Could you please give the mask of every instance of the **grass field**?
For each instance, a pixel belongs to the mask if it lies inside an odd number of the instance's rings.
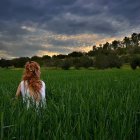
[[[47,107],[37,112],[32,108],[27,111],[21,100],[13,100],[18,85],[20,81],[23,70],[22,69],[12,70],[0,69],[0,139],[3,140],[11,139],[22,140],[87,140],[135,140],[140,139],[140,70],[133,71],[129,69],[125,69],[119,70],[115,69],[103,70],[71,70],[67,71],[61,70],[48,70],[42,69],[42,74],[41,79],[45,81],[46,85],[47,103]]]

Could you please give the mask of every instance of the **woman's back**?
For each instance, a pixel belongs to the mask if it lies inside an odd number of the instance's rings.
[[[22,75],[22,80],[19,85],[17,89],[16,95],[17,97],[21,95],[23,99],[23,101],[27,103],[27,108],[32,103],[38,106],[38,105],[42,105],[41,106],[45,104],[46,103],[45,94],[45,84],[40,78],[41,70],[40,72],[40,67],[38,63],[34,61],[28,61],[30,62],[26,62],[23,77]]]
[[[32,97],[34,96],[31,96],[31,95],[27,81],[21,81],[20,85],[21,87],[21,93],[23,100],[23,102],[27,102],[27,109],[30,105],[30,101],[34,102],[34,104],[35,102],[37,106],[38,106],[40,102],[43,103],[44,106],[46,101],[45,94],[45,84],[42,80],[41,82],[42,84],[42,88],[40,90],[40,101],[38,102],[39,101],[34,101],[36,100]]]

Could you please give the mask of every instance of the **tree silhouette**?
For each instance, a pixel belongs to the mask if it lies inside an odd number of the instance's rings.
[[[77,52],[75,51],[73,52],[69,54],[68,53],[68,57],[79,57],[83,56],[83,53],[81,52]]]
[[[132,42],[133,42],[133,46],[138,46],[138,34],[137,33],[133,33],[131,36]]]
[[[123,40],[124,45],[125,43],[126,48],[128,48],[130,46],[131,42],[130,38],[129,37],[125,37]]]
[[[119,41],[115,40],[112,42],[112,47],[114,50],[117,49],[120,43]]]

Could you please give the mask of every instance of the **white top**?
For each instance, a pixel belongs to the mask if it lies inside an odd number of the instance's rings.
[[[22,80],[20,84],[21,88],[21,93],[23,98],[23,102],[27,102],[27,108],[29,108],[30,104],[30,102],[31,100],[36,103],[37,107],[39,104],[39,102],[36,102],[33,97],[30,96],[29,91],[28,84],[25,80],[25,82],[23,81]],[[40,91],[41,97],[41,101],[45,106],[46,101],[45,94],[45,84],[42,80],[41,83],[42,81],[42,87]]]

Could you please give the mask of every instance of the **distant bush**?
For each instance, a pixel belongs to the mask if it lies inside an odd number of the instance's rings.
[[[51,66],[56,67],[61,67],[62,66],[63,60],[59,59],[52,59],[51,64]]]
[[[131,58],[130,55],[122,55],[120,58],[123,64],[124,63],[130,63],[131,62]]]
[[[63,61],[61,65],[61,68],[65,70],[68,70],[71,66],[71,62],[67,59],[63,60]]]
[[[131,60],[130,65],[133,70],[135,70],[137,67],[138,65],[140,68],[140,56],[133,56]]]
[[[101,55],[97,55],[95,59],[95,64],[94,62],[95,67],[101,69],[110,68],[117,67],[115,68],[120,68],[122,65],[122,63],[120,59],[117,55],[113,54],[106,55],[104,54],[99,54]]]
[[[77,69],[79,69],[81,67],[80,58],[74,58],[72,62],[73,62],[73,66]]]
[[[93,60],[87,56],[83,56],[79,58],[74,58],[73,61],[73,66],[77,69],[81,68],[79,67],[89,68],[87,67],[92,67],[93,65]]]
[[[5,68],[7,68],[13,65],[12,64],[10,61],[10,60],[0,59],[0,67]]]
[[[80,58],[80,62],[82,67],[87,68],[94,66],[93,65],[93,60],[87,56],[84,56]]]
[[[117,67],[115,68],[120,68],[122,65],[121,59],[116,55],[112,54],[109,54],[108,56],[109,66],[110,68]]]
[[[30,58],[26,57],[19,57],[21,58],[16,58],[11,61],[14,67],[19,68],[20,68],[24,67],[26,62],[30,60]]]
[[[97,55],[95,58],[95,60],[94,64],[96,68],[103,69],[107,68],[109,64],[108,65],[107,55],[99,54],[101,55]]]
[[[68,57],[80,57],[84,55],[82,52],[78,52],[74,51],[74,52],[68,54]]]

